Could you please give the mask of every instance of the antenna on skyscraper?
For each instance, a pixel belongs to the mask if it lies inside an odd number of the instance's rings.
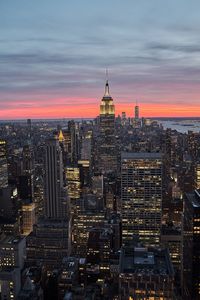
[[[108,76],[108,70],[106,67],[106,79],[105,92],[105,96],[110,96],[109,93],[109,89]]]
[[[108,69],[106,67],[106,80],[108,83]]]

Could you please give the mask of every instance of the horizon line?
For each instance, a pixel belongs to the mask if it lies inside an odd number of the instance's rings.
[[[44,118],[46,117],[38,118],[34,118],[29,117],[25,118],[9,119],[0,119],[0,122],[4,121],[27,121],[29,119],[37,121],[38,120],[73,120],[71,119],[80,120],[93,120],[99,117],[100,116],[95,116],[97,117],[86,118],[88,117],[69,117],[51,118]],[[158,116],[152,117],[153,116],[149,117],[142,117],[138,119],[200,119],[200,116],[192,116],[194,117],[188,116],[170,116],[166,117]],[[132,117],[128,117],[127,115],[127,118],[133,118],[134,120],[134,116]],[[118,118],[116,117],[121,116],[119,115],[115,117]]]

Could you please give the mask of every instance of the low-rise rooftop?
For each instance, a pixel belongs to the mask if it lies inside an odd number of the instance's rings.
[[[157,152],[121,152],[121,159],[160,159],[162,158],[162,154]]]
[[[130,273],[141,275],[173,275],[173,268],[170,259],[168,251],[165,249],[150,248],[136,247],[132,248],[128,247],[124,247],[121,252],[120,261],[120,273],[125,273],[132,274]]]

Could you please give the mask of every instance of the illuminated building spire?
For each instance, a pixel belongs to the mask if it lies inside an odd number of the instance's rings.
[[[103,97],[101,101],[100,110],[100,114],[103,115],[107,114],[110,115],[114,115],[115,113],[115,108],[113,102],[113,100],[110,94],[109,89],[109,84],[107,79],[106,81],[105,88],[105,92]]]
[[[109,84],[107,79],[105,87],[105,92],[104,97],[110,97],[109,90]]]
[[[105,92],[104,97],[110,97],[109,89],[108,76],[108,69],[106,69],[106,79]]]
[[[58,137],[59,141],[59,142],[63,142],[64,140],[64,138],[62,130],[60,130],[59,133]]]
[[[102,172],[102,174],[112,173],[116,173],[117,167],[116,141],[115,140],[115,107],[114,102],[111,95],[110,96],[108,78],[106,78],[105,92],[100,104],[100,115],[99,124],[100,134],[98,156],[98,161],[97,167],[98,171]],[[106,73],[106,77],[108,77],[107,72]]]

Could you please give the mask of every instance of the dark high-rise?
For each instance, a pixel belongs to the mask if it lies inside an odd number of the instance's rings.
[[[26,145],[23,147],[22,156],[21,174],[19,177],[19,183],[18,187],[20,199],[23,201],[27,201],[27,199],[30,203],[33,199],[34,190],[33,186],[34,170],[34,161],[33,150],[31,146],[30,145]]]
[[[8,168],[7,164],[6,149],[6,141],[4,140],[0,140],[0,188],[3,188],[7,186],[8,184]]]
[[[184,207],[183,230],[183,257],[182,264],[183,262],[182,271],[182,282],[183,298],[181,299],[188,300],[196,300],[200,299],[200,190],[196,190],[190,193],[186,193],[184,200]]]
[[[51,139],[46,142],[45,153],[45,217],[49,219],[55,219],[53,220],[63,219],[67,215],[67,211],[66,200],[63,196],[63,167],[62,152],[59,143],[58,139]]]
[[[68,255],[70,250],[69,235],[69,226],[67,202],[67,198],[63,184],[63,170],[62,151],[58,139],[50,139],[46,141],[45,152],[45,178],[44,217],[38,221],[38,223],[33,227],[33,231],[27,238],[27,263],[31,265],[35,264],[40,260],[46,267],[49,270],[59,267],[62,261],[63,257]]]

